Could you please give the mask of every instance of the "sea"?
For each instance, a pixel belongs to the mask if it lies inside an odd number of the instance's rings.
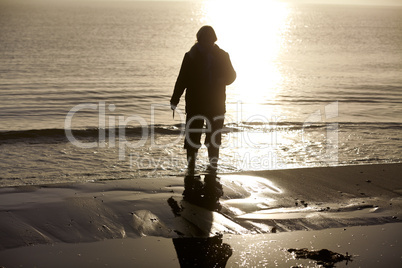
[[[184,54],[196,41],[196,33],[202,25],[213,25],[218,37],[217,45],[228,52],[237,74],[237,80],[227,87],[227,110],[220,157],[219,174],[244,171],[402,162],[402,6],[301,4],[275,1],[202,1],[191,2],[121,1],[49,1],[3,0],[0,6],[0,187],[126,179],[145,177],[183,176],[187,170],[184,146],[184,95],[174,115],[169,102]],[[206,147],[200,149],[197,168],[201,173],[208,163]]]

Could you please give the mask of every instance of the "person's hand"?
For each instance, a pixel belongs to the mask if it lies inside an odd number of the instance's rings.
[[[173,120],[175,116],[175,110],[177,106],[172,104],[171,105],[171,109],[173,112]]]

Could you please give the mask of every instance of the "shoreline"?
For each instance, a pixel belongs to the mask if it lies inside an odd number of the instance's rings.
[[[146,237],[156,237],[151,244],[158,240],[165,241],[179,238],[214,237],[217,233],[222,234],[224,242],[230,237],[235,240],[254,235],[264,243],[269,243],[269,235],[287,235],[296,237],[296,231],[302,237],[314,232],[325,232],[353,228],[355,233],[360,229],[371,234],[370,227],[377,228],[385,224],[392,226],[400,226],[402,219],[402,182],[400,178],[402,164],[380,164],[282,170],[254,171],[217,175],[221,178],[213,183],[212,191],[219,192],[212,203],[212,209],[194,201],[207,199],[183,199],[183,192],[188,186],[184,187],[183,177],[143,178],[138,179],[114,180],[66,184],[0,188],[0,211],[2,220],[0,224],[0,253],[22,250],[35,251],[35,247],[25,247],[31,245],[74,245],[79,248],[90,243],[102,243],[119,239],[137,240]],[[205,176],[194,182],[207,189]],[[402,239],[401,235],[392,230],[394,236]],[[174,204],[177,204],[178,212],[173,211]],[[241,250],[237,245],[234,250]]]

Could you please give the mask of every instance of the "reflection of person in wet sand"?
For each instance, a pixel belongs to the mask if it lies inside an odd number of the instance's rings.
[[[177,238],[173,239],[173,241],[178,257],[181,267],[225,267],[229,258],[232,254],[232,250],[230,246],[222,242],[222,236],[213,236],[215,237],[201,238]]]
[[[216,171],[218,163],[219,153],[219,147],[221,144],[221,133],[224,121],[226,94],[226,86],[232,83],[236,79],[236,74],[231,63],[228,53],[218,47],[215,43],[217,39],[214,29],[210,26],[204,26],[197,32],[197,43],[185,54],[170,102],[172,110],[175,110],[185,89],[186,91],[186,134],[184,147],[187,151],[188,170],[189,174],[193,174],[198,150],[201,146],[200,140],[204,123],[206,124],[206,131],[205,144],[208,149],[208,154],[210,163],[207,169],[211,171]]]
[[[219,199],[223,194],[222,186],[217,176],[213,174],[206,174],[203,181],[200,176],[185,176],[185,188],[183,194],[183,202],[187,202],[198,207],[202,210],[203,219],[203,223],[198,222],[197,217],[191,217],[192,213],[186,214],[184,210],[189,209],[178,204],[173,198],[169,198],[168,202],[175,216],[180,218],[192,227],[188,229],[197,230],[196,233],[184,233],[178,232],[181,237],[172,239],[173,241],[181,267],[225,267],[228,260],[232,254],[232,248],[227,244],[223,243],[222,235],[218,235],[210,236],[213,217],[213,211],[220,211],[221,207]]]

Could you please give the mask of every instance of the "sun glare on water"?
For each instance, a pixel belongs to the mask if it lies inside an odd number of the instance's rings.
[[[246,104],[258,104],[271,103],[275,102],[275,98],[281,89],[281,84],[284,79],[279,69],[278,63],[278,59],[284,39],[289,10],[287,4],[274,1],[230,1],[222,0],[220,1],[205,1],[203,7],[203,23],[208,24],[214,27],[218,36],[218,44],[225,50],[229,52],[238,77],[231,89],[228,100],[233,102],[240,101]]]

